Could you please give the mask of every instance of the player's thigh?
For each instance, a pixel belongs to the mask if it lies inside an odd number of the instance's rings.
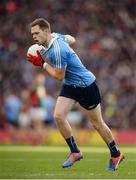
[[[73,106],[76,102],[74,99],[66,98],[68,97],[59,96],[57,99],[57,100],[54,112],[54,117],[55,119],[59,118],[64,119],[62,118],[66,118],[67,115]]]
[[[89,117],[89,120],[92,122],[103,122],[102,114],[101,111],[101,107],[100,102],[95,108],[91,110],[87,110],[87,113]]]

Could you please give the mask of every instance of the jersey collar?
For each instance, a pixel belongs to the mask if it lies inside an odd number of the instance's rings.
[[[51,33],[51,36],[52,38],[49,44],[48,48],[44,48],[47,50],[50,48],[53,43],[58,37],[57,33]]]
[[[50,48],[53,43],[58,37],[57,33],[51,33],[52,38],[49,44],[48,48],[45,47],[41,45],[42,47],[40,51],[41,55],[42,55]]]

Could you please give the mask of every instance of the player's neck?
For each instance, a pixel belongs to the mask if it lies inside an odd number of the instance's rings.
[[[47,49],[49,45],[52,38],[51,34],[49,34],[49,35],[46,42],[45,41],[44,45]]]

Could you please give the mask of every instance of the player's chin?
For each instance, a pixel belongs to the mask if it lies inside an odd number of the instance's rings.
[[[44,45],[42,43],[38,42],[36,43],[39,45]]]

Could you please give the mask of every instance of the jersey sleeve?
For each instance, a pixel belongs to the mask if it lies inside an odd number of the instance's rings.
[[[65,39],[64,35],[60,34],[61,33],[56,33],[58,37],[62,39],[64,42],[65,40]]]
[[[66,69],[67,65],[68,58],[69,56],[69,52],[67,46],[64,44],[62,44],[60,45],[58,41],[55,41],[54,44],[54,57],[55,55],[54,59],[55,57],[54,66],[55,68]],[[61,48],[59,47],[61,46]]]

